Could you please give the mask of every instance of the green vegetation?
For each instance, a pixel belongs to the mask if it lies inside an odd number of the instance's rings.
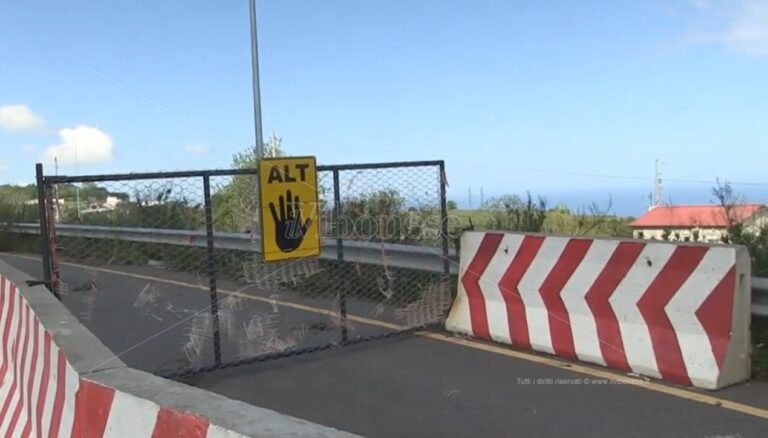
[[[542,232],[544,229],[544,223],[548,213],[545,199],[539,196],[537,200],[533,200],[532,194],[528,193],[524,200],[515,195],[505,195],[499,198],[489,201],[485,206],[488,213],[488,219],[485,225],[488,229],[501,230],[531,232]]]
[[[31,240],[26,236],[11,233],[9,229],[10,224],[16,222],[38,222],[38,207],[36,202],[29,203],[27,202],[36,200],[37,195],[36,186],[32,185],[25,186],[3,185],[0,188],[0,251],[9,251],[18,248],[37,251],[38,245],[38,239]]]
[[[628,224],[634,219],[630,217],[620,217],[610,213],[610,201],[605,209],[594,203],[587,208],[573,211],[563,206],[547,209],[546,200],[540,197],[535,200],[529,192],[524,199],[514,195],[506,195],[488,202],[482,210],[451,210],[448,215],[456,219],[451,224],[454,232],[471,224],[476,230],[495,230],[533,232],[562,235],[613,237],[632,238],[632,231]]]
[[[440,213],[437,205],[406,208],[406,201],[396,190],[380,190],[370,193],[344,198],[343,208],[338,233],[345,238],[374,241],[405,243],[438,244],[439,240],[439,221]]]
[[[0,202],[11,205],[22,204],[27,201],[33,200],[37,200],[37,190],[36,185],[30,184],[25,186],[13,185],[0,185]]]
[[[113,192],[94,183],[82,183],[79,188],[73,184],[56,184],[54,195],[59,200],[62,215],[67,219],[76,220],[76,208],[79,200],[79,204],[83,208],[93,204],[104,204],[109,196],[125,201],[129,199],[129,195],[121,192]],[[11,207],[15,209],[17,214],[20,208],[36,212],[37,190],[36,185],[31,184],[26,186],[8,185],[0,185],[0,209],[5,207],[6,211],[0,211],[0,220],[6,220],[7,209]],[[29,214],[25,213],[21,217],[29,217]]]
[[[28,235],[13,233],[8,230],[7,224],[0,225],[0,252],[7,252],[11,251],[23,253],[37,253],[40,249],[40,241],[38,236],[34,235]]]
[[[257,229],[259,217],[258,204],[258,179],[256,175],[238,175],[233,177],[227,185],[212,195],[214,224],[217,231],[242,232]],[[250,148],[245,151],[237,154],[233,157],[232,168],[237,169],[256,169],[258,161],[255,148]],[[284,155],[278,144],[275,150],[276,157]]]
[[[764,226],[758,230],[745,229],[743,218],[739,218],[735,212],[735,208],[744,204],[743,197],[734,191],[729,182],[720,183],[718,180],[718,185],[712,189],[712,193],[719,203],[725,209],[725,215],[729,225],[728,232],[722,239],[724,243],[743,245],[747,247],[751,256],[753,276],[762,277],[768,277],[768,226]]]
[[[217,231],[236,232],[242,232],[257,229],[259,225],[258,196],[258,177],[254,175],[238,175],[233,177],[224,187],[214,191],[212,196],[214,227]],[[235,169],[256,169],[258,165],[258,158],[256,149],[252,147],[234,155],[231,167]],[[267,157],[281,157],[286,155],[282,147],[282,138],[278,137],[273,133],[268,144],[264,146]]]
[[[752,374],[754,378],[768,380],[768,318],[753,318],[751,330],[752,332]]]

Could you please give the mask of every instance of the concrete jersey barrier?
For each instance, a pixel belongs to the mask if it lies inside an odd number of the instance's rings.
[[[746,248],[735,246],[661,243],[641,241],[559,237],[513,233],[467,232],[462,236],[458,293],[446,323],[446,330],[657,378],[678,384],[710,389],[716,389],[746,380],[750,375],[750,263]]]
[[[42,286],[30,287],[25,285],[30,278],[0,261],[0,418],[0,437],[59,437],[94,438],[99,437],[152,438],[169,437],[199,438],[292,437],[350,437],[354,435],[253,406],[127,367]]]

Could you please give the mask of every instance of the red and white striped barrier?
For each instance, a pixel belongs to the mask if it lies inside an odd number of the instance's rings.
[[[75,403],[75,413],[72,431],[72,437],[136,437],[223,438],[244,437],[209,424],[207,419],[190,414],[160,407],[148,401],[87,380],[81,380]]]
[[[750,320],[749,260],[744,248],[728,246],[709,246],[582,238],[552,237],[511,233],[468,232],[462,235],[458,294],[446,323],[447,330],[573,359],[577,359],[686,385],[715,389],[748,379],[750,374],[749,324]]]
[[[75,396],[78,386],[78,376],[68,364],[63,354],[52,341],[52,337],[44,328],[15,286],[5,278],[0,277],[0,334],[2,341],[0,348],[0,437],[20,436],[69,437],[73,418]]]
[[[157,437],[219,437],[236,438],[244,436],[208,424],[206,419],[186,413],[163,408],[151,402],[80,377],[72,367],[13,283],[0,276],[0,385],[0,437],[26,437],[67,438],[124,437],[128,438]]]

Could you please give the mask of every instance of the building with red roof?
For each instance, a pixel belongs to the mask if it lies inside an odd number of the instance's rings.
[[[700,242],[720,242],[730,226],[736,224],[743,224],[745,229],[757,232],[762,226],[768,225],[768,208],[761,204],[744,204],[727,208],[717,205],[665,206],[656,206],[630,224],[635,238],[646,239],[691,241]]]

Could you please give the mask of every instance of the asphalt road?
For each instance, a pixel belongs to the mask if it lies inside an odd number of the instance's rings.
[[[206,280],[189,274],[169,271],[163,268],[143,266],[89,266],[62,264],[61,275],[67,286],[62,295],[62,301],[74,315],[128,365],[149,372],[165,374],[180,370],[214,365],[213,319],[210,311],[211,303]],[[333,297],[305,297],[285,291],[274,294],[222,280],[219,289],[233,291],[219,296],[221,361],[226,364],[259,354],[276,353],[291,348],[310,348],[342,341],[340,321],[326,310],[338,305]],[[41,276],[40,262],[32,257],[0,255],[2,260],[37,278]],[[349,321],[347,326],[350,339],[380,335],[393,331],[383,327]],[[299,310],[284,303],[286,298],[314,311]],[[351,312],[363,310],[359,304],[351,299],[348,306]]]
[[[605,371],[576,365],[550,366],[528,359],[503,354],[504,349],[484,348],[487,344],[468,341],[456,342],[444,335],[429,337],[415,335],[218,371],[186,379],[188,383],[237,399],[369,437],[505,437],[512,436],[559,437],[768,437],[768,384],[752,383],[705,395],[742,402],[742,407],[715,406],[695,401],[701,392],[664,389],[661,385],[638,386],[614,383],[601,377]],[[72,289],[63,301],[103,342],[132,366],[154,372],[190,365],[190,358],[181,349],[188,344],[196,310],[205,315],[210,299],[194,276],[148,267],[108,267],[111,272],[64,265],[65,277],[72,279]],[[303,309],[278,305],[280,317],[273,330],[262,330],[257,338],[277,334],[283,343],[270,348],[284,346],[287,339],[299,342],[302,346],[325,343],[339,338],[339,329],[323,310],[328,303],[317,301]],[[275,304],[256,294],[250,299],[244,297],[238,305],[238,323],[251,320],[248,316],[274,314]],[[244,327],[223,338],[223,356],[228,360],[241,356]],[[1,254],[1,259],[33,275],[40,275],[39,261]],[[212,360],[211,340],[203,339],[203,349],[191,359],[202,365]],[[383,327],[356,322],[354,336],[382,333]],[[150,305],[137,305],[137,297],[148,288],[158,290]],[[95,282],[97,293],[84,287]]]

